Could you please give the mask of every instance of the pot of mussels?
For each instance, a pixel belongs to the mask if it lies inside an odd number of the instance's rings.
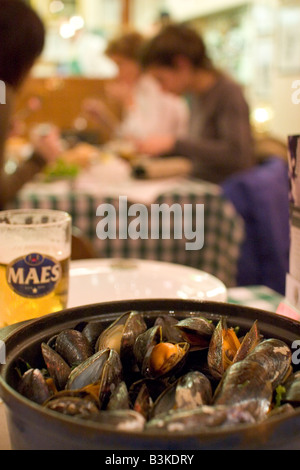
[[[9,430],[13,449],[26,450],[143,450],[262,449],[300,449],[300,374],[297,370],[299,354],[300,324],[284,317],[260,310],[223,303],[157,299],[125,301],[92,305],[67,310],[13,327],[5,334],[6,364],[1,367],[0,393],[5,405]]]

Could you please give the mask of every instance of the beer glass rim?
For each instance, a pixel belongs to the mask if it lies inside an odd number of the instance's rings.
[[[12,209],[8,210],[0,211],[0,227],[10,228],[20,227],[18,228],[39,227],[53,227],[62,225],[67,222],[71,222],[72,219],[70,214],[64,211],[47,209]],[[50,220],[46,222],[36,223],[32,224],[18,223],[8,223],[3,219],[13,216],[17,216],[19,215],[30,216],[39,215],[43,215],[51,217],[56,217],[56,220]]]

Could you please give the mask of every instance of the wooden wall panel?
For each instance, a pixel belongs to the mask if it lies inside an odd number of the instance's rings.
[[[74,123],[77,118],[83,116],[81,110],[83,101],[87,98],[101,98],[118,114],[120,111],[117,106],[109,101],[105,95],[104,87],[106,82],[98,79],[70,78],[57,78],[32,78],[28,79],[22,88],[17,98],[16,107],[16,111],[21,117],[27,106],[28,100],[33,97],[40,97],[42,105],[39,110],[27,116],[25,120],[27,131],[28,132],[32,126],[41,123],[49,122],[58,126],[62,131],[74,129]],[[99,138],[104,141],[108,136],[99,131],[99,127],[93,122],[89,120],[87,122],[87,130],[95,132],[99,132]]]

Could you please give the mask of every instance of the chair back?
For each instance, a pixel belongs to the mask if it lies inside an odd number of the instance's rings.
[[[250,170],[235,175],[228,179],[223,185],[224,194],[233,204],[239,214],[243,217],[245,224],[246,237],[242,249],[238,267],[238,286],[263,285],[269,287],[283,295],[285,294],[286,275],[289,269],[290,226],[289,221],[289,180],[287,163],[275,156],[268,159]]]

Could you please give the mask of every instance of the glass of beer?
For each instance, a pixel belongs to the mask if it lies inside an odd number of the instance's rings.
[[[39,209],[35,210],[24,210],[0,211],[0,328],[10,325],[56,312],[66,308],[68,299],[69,277],[69,265],[71,254],[71,216],[65,212]]]

